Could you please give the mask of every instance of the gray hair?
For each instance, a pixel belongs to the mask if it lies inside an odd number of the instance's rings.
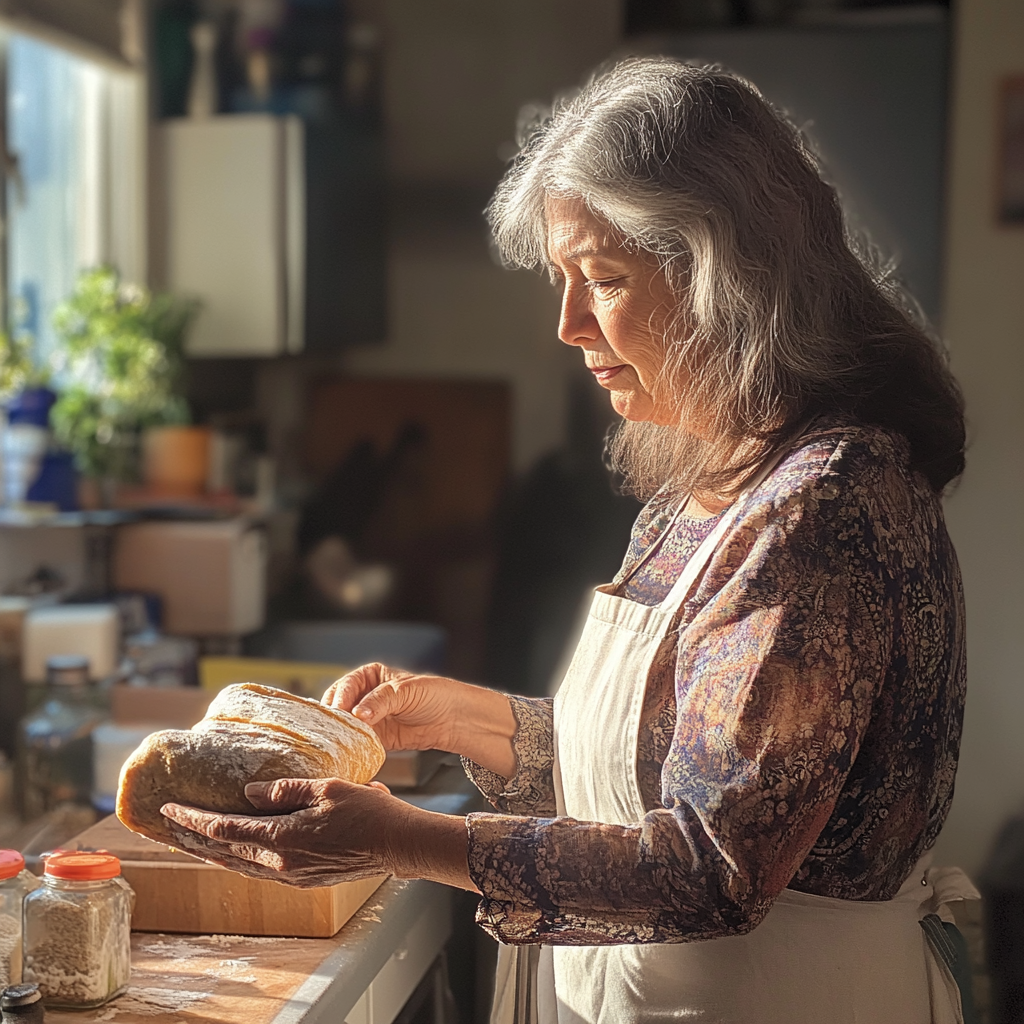
[[[562,102],[526,133],[520,150],[486,210],[499,252],[509,266],[547,267],[546,197],[576,197],[612,227],[626,248],[658,259],[676,303],[666,329],[668,356],[657,387],[663,400],[675,401],[682,427],[623,422],[610,441],[609,451],[629,490],[645,498],[667,484],[674,493],[694,489],[729,495],[809,415],[840,410],[903,432],[911,442],[916,465],[938,491],[963,469],[962,399],[941,355],[896,284],[847,230],[836,190],[824,180],[818,160],[806,138],[747,81],[716,66],[693,66],[665,58],[629,58],[596,75],[576,97]],[[947,420],[952,408],[960,435],[929,414],[901,418],[899,393],[887,394],[894,368],[925,405],[938,401]],[[696,421],[706,427],[704,441],[685,428]]]

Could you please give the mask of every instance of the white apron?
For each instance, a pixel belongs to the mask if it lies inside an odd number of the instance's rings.
[[[934,954],[918,921],[931,912],[952,921],[946,903],[979,895],[959,869],[928,869],[928,855],[916,867],[893,900],[876,902],[841,900],[784,890],[762,923],[749,934],[689,943],[594,946],[501,947],[492,1024],[651,1024],[692,1019],[715,1024],[962,1024],[959,993],[948,967]],[[659,606],[643,606],[598,588],[579,645],[554,703],[556,813],[588,821],[622,824],[639,823],[647,813],[637,785],[636,758],[640,718],[649,669],[691,589],[752,491],[770,471],[768,466],[734,504],[689,561],[681,577]]]

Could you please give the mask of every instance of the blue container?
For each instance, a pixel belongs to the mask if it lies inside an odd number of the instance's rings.
[[[58,397],[51,389],[44,387],[25,389],[13,398],[7,406],[7,417],[10,424],[26,424],[47,428],[49,424],[49,414]]]
[[[73,512],[79,509],[77,497],[77,476],[72,452],[52,451],[45,454],[41,460],[39,474],[26,493],[27,500],[32,501],[53,503],[63,512]]]

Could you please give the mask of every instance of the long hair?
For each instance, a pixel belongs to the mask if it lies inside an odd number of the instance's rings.
[[[615,230],[625,248],[657,258],[676,303],[666,325],[666,361],[655,388],[676,402],[681,426],[623,422],[610,439],[609,452],[629,491],[647,498],[661,487],[733,495],[758,465],[789,439],[798,424],[820,413],[840,413],[905,435],[913,465],[938,493],[964,470],[963,399],[942,351],[920,321],[912,304],[874,254],[848,231],[840,202],[806,138],[747,81],[716,66],[695,66],[664,58],[629,58],[596,75],[579,94],[530,127],[486,211],[505,264],[537,268],[547,267],[545,201],[548,196],[577,197]],[[684,425],[697,422],[705,426],[699,438]]]

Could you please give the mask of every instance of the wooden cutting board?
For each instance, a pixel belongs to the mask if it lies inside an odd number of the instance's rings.
[[[386,875],[315,889],[300,889],[265,879],[254,879],[199,860],[131,832],[111,814],[64,845],[68,849],[102,849],[120,857],[123,876],[137,894],[132,919],[132,930],[174,933],[323,938],[334,936],[384,880]]]

